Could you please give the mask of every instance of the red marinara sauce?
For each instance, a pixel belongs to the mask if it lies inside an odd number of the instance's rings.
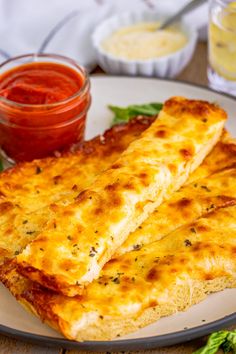
[[[11,60],[5,63],[8,64],[19,58],[27,59],[28,63],[14,65],[0,74],[0,142],[1,148],[7,156],[16,161],[27,161],[51,155],[56,151],[61,151],[67,149],[73,144],[83,139],[84,134],[86,114],[90,104],[90,86],[87,72],[70,59],[58,56],[51,56],[42,55],[43,61],[37,59],[28,55]],[[0,68],[4,69],[4,64]]]

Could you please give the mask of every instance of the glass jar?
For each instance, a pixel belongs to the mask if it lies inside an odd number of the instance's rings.
[[[0,95],[0,145],[3,155],[12,161],[16,162],[21,161],[27,161],[48,156],[53,154],[57,151],[62,151],[69,148],[73,144],[83,139],[85,128],[86,115],[90,105],[91,100],[90,91],[90,83],[87,72],[73,60],[63,56],[42,54],[36,55],[30,54],[17,57],[9,60],[0,65],[0,81],[7,73],[16,68],[33,63],[59,64],[71,69],[75,75],[75,73],[80,76],[81,82],[81,87],[71,96],[57,102],[38,104],[28,104],[16,102]]]
[[[214,89],[230,93],[236,96],[236,1],[222,0],[210,0],[209,27],[209,38],[208,55],[209,59],[208,76],[210,86]]]

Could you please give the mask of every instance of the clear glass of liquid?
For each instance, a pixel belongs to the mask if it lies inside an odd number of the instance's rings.
[[[209,32],[208,57],[209,58],[208,77],[210,87],[218,91],[222,91],[236,96],[236,1],[224,0],[211,0],[210,3]]]

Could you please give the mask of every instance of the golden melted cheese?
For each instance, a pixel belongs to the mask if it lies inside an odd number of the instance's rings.
[[[133,249],[133,247],[139,247],[150,240],[159,239],[177,227],[191,221],[198,216],[207,211],[211,211],[216,208],[227,205],[234,199],[234,169],[228,169],[212,177],[215,183],[210,192],[207,188],[203,188],[200,186],[213,183],[207,178],[201,178],[200,182],[195,186],[195,183],[173,194],[170,201],[165,202],[157,209],[160,217],[156,218],[150,215],[149,220],[156,225],[156,233],[152,232],[146,220],[134,233],[130,234],[127,240],[116,252],[116,254],[122,254],[128,249]],[[46,227],[48,223],[54,223],[54,219],[57,208],[55,204],[44,208],[31,213],[19,212],[11,222],[0,225],[0,264],[7,258],[11,258],[20,253],[25,246],[32,240]],[[194,176],[206,177],[219,170],[226,169],[234,165],[236,161],[236,146],[234,141],[231,142],[223,136],[212,151],[203,162],[190,176],[188,180],[194,180]],[[130,128],[126,129],[122,125],[122,134],[128,135],[132,136],[133,132]],[[111,157],[109,154],[105,157],[109,164]],[[96,165],[99,169],[99,156]],[[83,163],[85,169],[87,165],[86,160]],[[96,178],[90,174],[89,178]],[[187,194],[191,189],[191,194]],[[158,212],[154,210],[154,215]],[[136,122],[132,123],[136,126]],[[27,199],[23,202],[27,203]],[[116,137],[119,138],[119,133]]]
[[[203,162],[200,167],[193,172],[190,176],[187,183],[190,183],[195,180],[203,178],[212,174],[225,168],[234,167],[236,166],[236,140],[230,137],[228,133],[224,131],[220,140],[217,144],[212,151]]]
[[[130,232],[134,231],[157,206],[171,193],[178,188],[185,182],[189,175],[202,161],[218,140],[222,130],[226,116],[225,112],[218,107],[203,101],[196,101],[177,97],[168,100],[164,105],[158,119],[144,132],[140,138],[131,143],[118,160],[109,169],[102,173],[88,189],[81,192],[74,203],[67,206],[58,208],[55,218],[56,226],[50,225],[30,243],[22,253],[17,257],[18,267],[23,274],[45,286],[71,296],[81,293],[83,287],[97,277],[102,267],[111,257],[114,252],[125,240]]]
[[[80,181],[79,187],[82,188],[94,180],[100,169],[105,167],[106,163],[108,168],[121,151],[143,131],[150,125],[152,119],[140,118],[134,120],[127,124],[114,127],[110,130],[106,132],[102,138],[98,137],[88,142],[84,143],[76,154],[77,165],[78,165],[77,171],[82,170],[89,171],[88,176]],[[0,225],[0,264],[7,258],[11,258],[20,253],[26,246],[31,241],[46,227],[48,223],[53,223],[57,207],[54,203],[30,213],[25,211],[31,208],[30,201],[34,191],[33,186],[24,197],[19,198],[21,207],[22,208],[14,210],[14,217],[10,217],[10,222],[6,222]],[[207,176],[218,170],[220,170],[235,164],[236,160],[236,145],[234,141],[230,141],[228,135],[224,133],[221,139],[200,166],[193,172],[188,180],[193,180],[194,176],[201,177]],[[31,162],[33,163],[21,165],[21,175],[19,176],[18,166],[8,171],[8,183],[11,188],[8,192],[10,198],[14,198],[15,193],[14,190],[15,181],[20,177],[23,181],[28,175],[27,179],[34,178],[35,170],[35,162]],[[70,193],[77,195],[81,189],[75,190],[73,185],[68,181],[63,179],[59,182],[66,195],[65,199],[57,200],[57,205],[64,202],[68,203]],[[46,159],[37,161],[37,165],[43,166],[47,165],[47,170],[54,169],[55,162],[64,171],[60,163],[60,159]],[[48,192],[47,188],[42,184],[38,184],[40,204],[42,202],[41,195]],[[4,172],[0,177],[2,184],[6,182],[7,175]],[[225,189],[218,182],[219,194],[225,193]],[[45,173],[45,180],[50,182],[50,174]],[[208,198],[207,202],[210,207],[214,201]],[[163,228],[158,231],[162,234],[167,234]],[[54,194],[55,190],[52,184],[50,189]],[[159,234],[155,233],[155,237],[159,238]],[[177,224],[182,224],[180,219]],[[170,226],[166,224],[168,231]],[[161,225],[165,222],[160,220]],[[192,221],[189,217],[187,221]],[[50,195],[48,202],[50,204]],[[219,202],[214,205],[218,206]],[[99,163],[102,159],[102,164]],[[202,211],[206,210],[207,206]],[[6,215],[9,215],[9,210]]]
[[[197,180],[180,188],[177,192],[173,193],[172,197],[167,201],[161,204],[144,222],[135,232],[131,233],[127,239],[116,252],[116,256],[141,247],[156,240],[160,239],[178,227],[188,223],[206,213],[225,206],[230,205],[236,201],[236,169],[234,168],[217,173],[202,179]],[[194,172],[191,177],[194,178]]]
[[[78,340],[93,340],[110,339],[138,328],[169,314],[185,309],[205,298],[208,293],[224,289],[226,287],[236,287],[236,205],[210,213],[210,214],[190,224],[176,230],[159,241],[151,243],[141,249],[130,252],[108,262],[100,273],[100,277],[88,286],[85,293],[80,297],[69,298],[50,291],[24,278],[17,273],[14,262],[10,265],[6,265],[0,276],[4,283],[20,301],[27,305],[45,321],[62,332],[68,338]]]
[[[79,191],[83,190],[94,180],[96,176],[111,165],[127,147],[129,143],[136,139],[151,123],[153,119],[148,119],[143,118],[136,119],[125,125],[114,127],[104,134],[80,145],[75,153],[66,154],[65,156],[36,160],[29,163],[21,163],[12,168],[7,170],[0,174],[0,225],[6,222],[12,223],[16,215],[30,213],[56,202],[62,199],[64,203],[70,203]]]
[[[75,153],[66,155],[58,158],[49,158],[38,160],[28,163],[22,163],[0,174],[0,264],[6,257],[10,258],[17,254],[46,227],[47,223],[52,222],[56,211],[55,201],[59,204],[68,204],[73,201],[80,191],[86,188],[96,177],[100,172],[108,168],[119,156],[131,142],[139,137],[142,132],[152,123],[153,118],[143,118],[135,118],[127,124],[114,127],[107,131],[104,135],[95,138],[82,144]]]

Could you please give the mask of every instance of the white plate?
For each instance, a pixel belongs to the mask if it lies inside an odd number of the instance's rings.
[[[124,336],[118,340],[106,342],[89,342],[79,343],[63,339],[59,334],[45,325],[38,319],[24,310],[9,293],[4,287],[0,285],[0,332],[12,336],[49,345],[54,345],[66,348],[77,348],[83,350],[102,350],[149,349],[159,346],[177,343],[201,336],[236,322],[236,289],[232,289],[211,295],[201,303],[192,307],[188,311],[164,318],[134,333]],[[217,103],[227,111],[229,116],[227,127],[232,134],[236,137],[236,126],[235,121],[236,101],[230,96],[219,94],[204,88],[194,86],[184,83],[154,79],[96,76],[91,78],[92,86],[92,105],[88,117],[86,135],[87,139],[99,134],[109,127],[112,119],[112,114],[107,108],[108,104],[123,106],[137,103],[162,102],[171,96],[180,95],[190,98],[202,99]]]

